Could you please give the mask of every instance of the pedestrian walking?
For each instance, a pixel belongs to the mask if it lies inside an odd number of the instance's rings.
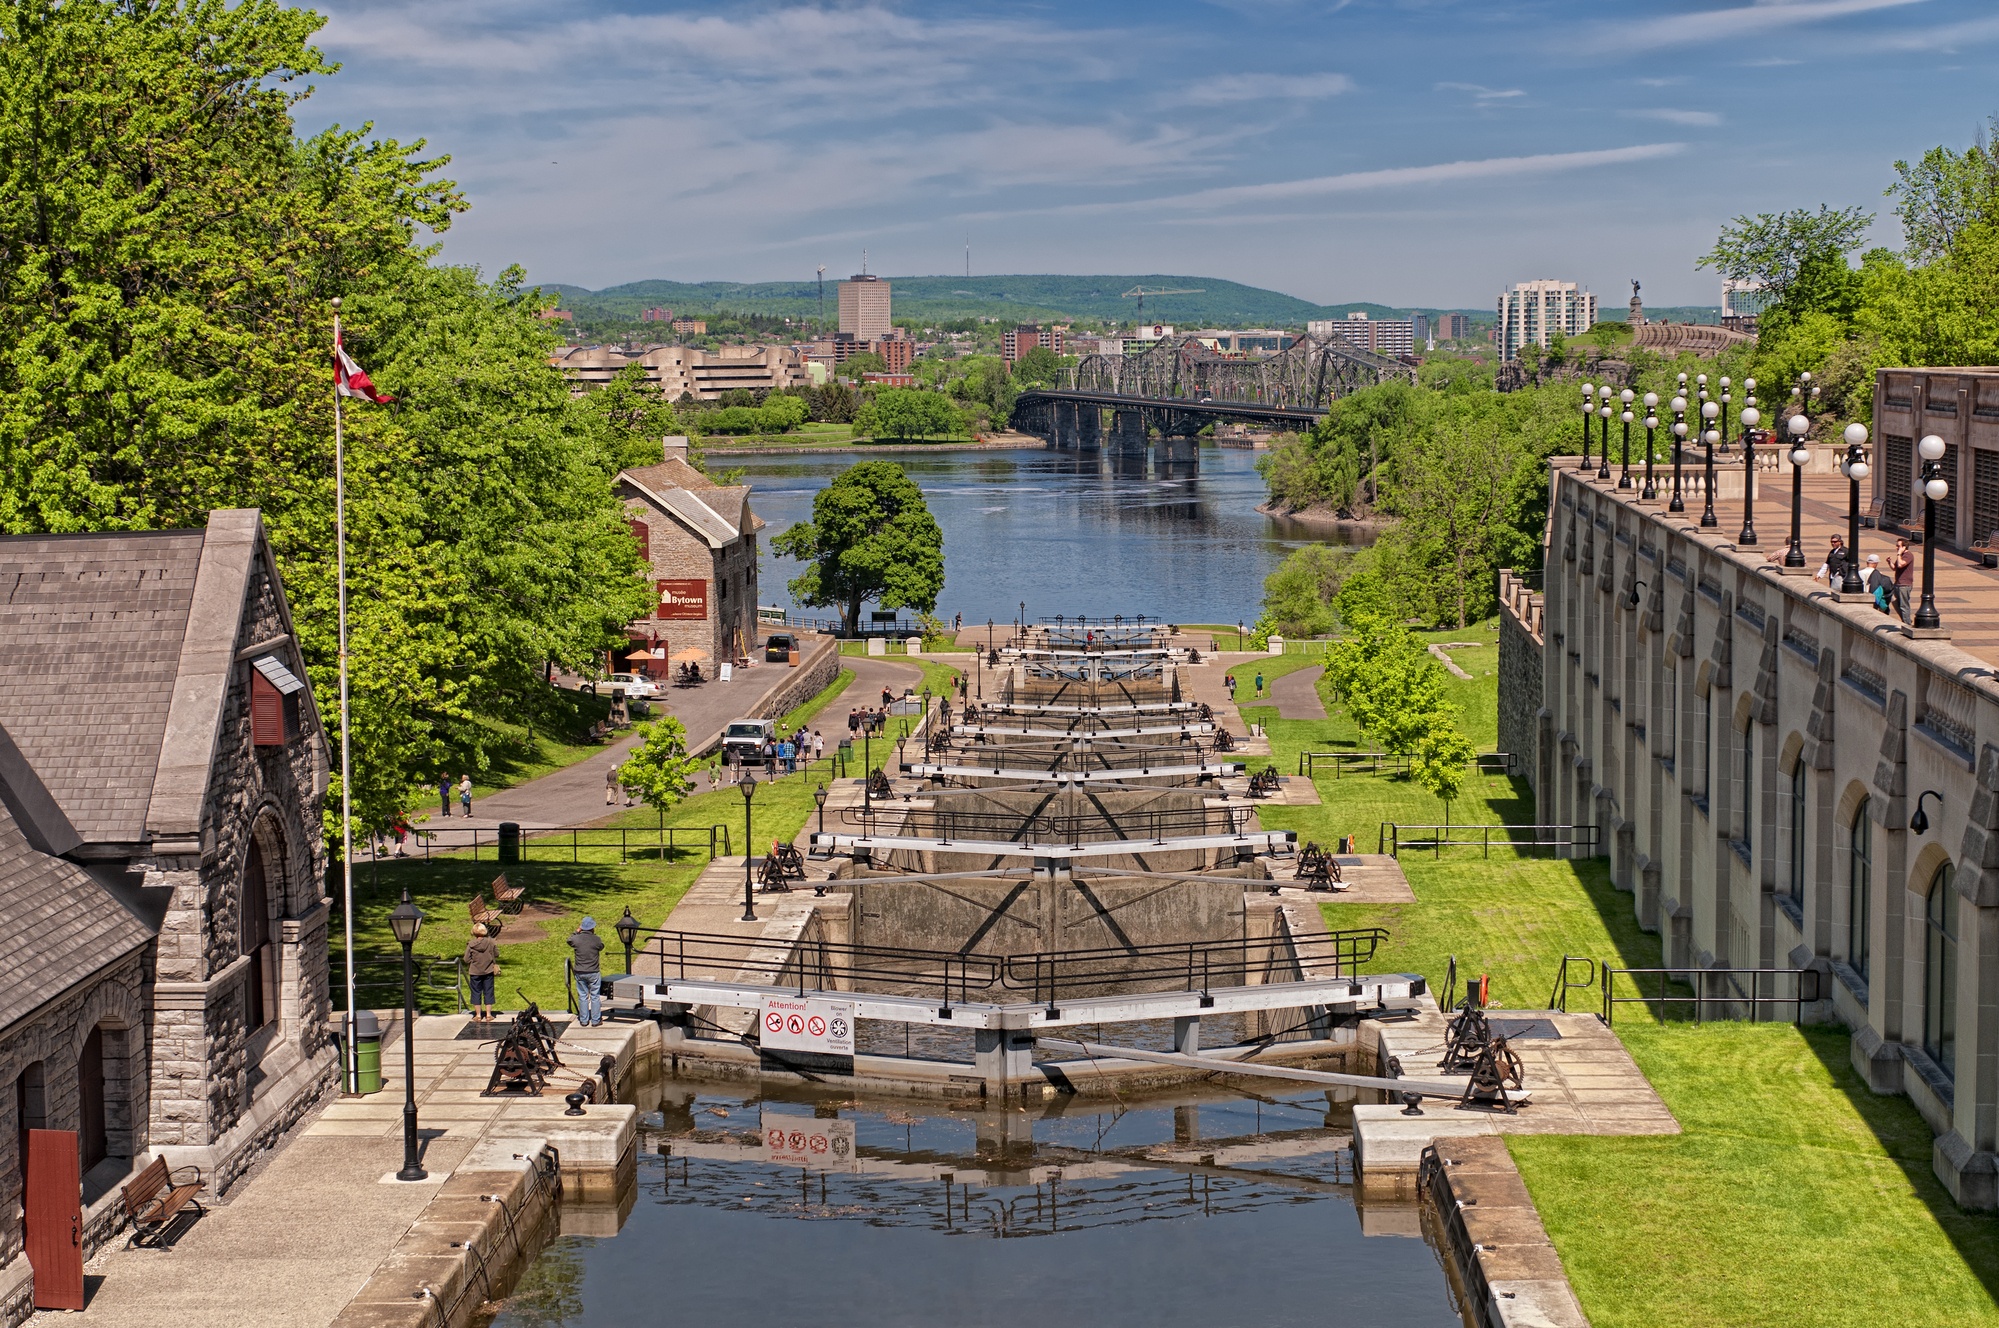
[[[850,708],[847,724],[851,737],[858,736],[860,725],[860,713],[858,708]]]
[[[472,937],[466,948],[464,957],[470,984],[470,1002],[473,1008],[475,1021],[482,1024],[492,1022],[494,1015],[494,994],[498,964],[498,948],[485,923],[474,923]]]
[[[1914,581],[1915,559],[1906,538],[1898,538],[1892,568],[1893,591],[1892,595],[1895,615],[1906,625],[1910,622],[1910,600]]]
[[[1237,682],[1235,677],[1231,672],[1225,676],[1225,686],[1229,700],[1232,704],[1235,701]]]
[[[450,818],[450,797],[451,783],[448,774],[440,774],[438,784],[438,788],[441,805],[441,815],[446,818]]]
[[[1265,683],[1265,678],[1263,673],[1259,670],[1256,674],[1254,680],[1255,689],[1254,696],[1258,699],[1262,699]]]
[[[618,788],[618,775],[620,767],[616,764],[612,764],[607,770],[607,777],[605,791],[605,806],[614,806]]]
[[[586,1027],[602,1024],[600,957],[605,946],[602,938],[597,934],[594,916],[585,916],[567,942],[574,952],[573,971],[578,1000],[577,1007],[579,1024]]]
[[[882,705],[884,709],[893,704],[893,694],[891,689],[885,686],[882,690],[881,695]]]
[[[815,764],[820,760],[824,759],[824,753],[825,745],[823,736],[818,730],[814,730],[812,736],[812,759]]]
[[[473,786],[468,774],[463,774],[458,785],[458,793],[464,816],[469,819],[472,815],[472,792]]]
[[[394,856],[399,858],[407,856],[405,850],[405,841],[409,831],[409,826],[405,817],[399,813],[391,824],[390,832],[394,840],[395,846]]]

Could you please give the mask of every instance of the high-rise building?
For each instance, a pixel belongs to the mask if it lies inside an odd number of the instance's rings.
[[[1372,319],[1363,311],[1352,311],[1342,320],[1315,320],[1308,323],[1308,334],[1320,338],[1337,335],[1357,347],[1387,356],[1413,354],[1416,334],[1413,319]]]
[[[1556,332],[1568,337],[1587,331],[1597,321],[1597,297],[1573,283],[1544,279],[1519,283],[1498,297],[1496,339],[1502,360],[1514,360],[1520,348],[1528,344],[1548,346]]]
[[[878,276],[864,273],[857,274],[838,284],[838,331],[864,342],[884,339],[891,331],[891,284]]]
[[[889,374],[906,374],[913,362],[915,343],[902,336],[892,336],[871,343],[871,350],[882,357]]]
[[[1433,323],[1434,335],[1440,340],[1454,340],[1470,338],[1471,333],[1470,319],[1467,315],[1455,313],[1442,313],[1434,316]]]
[[[666,308],[655,307],[643,310],[640,315],[640,322],[673,322],[675,318],[674,311]]]
[[[1028,352],[1041,344],[1041,333],[1039,328],[1033,325],[1022,325],[1002,333],[1002,354],[1006,363],[1012,364]]]

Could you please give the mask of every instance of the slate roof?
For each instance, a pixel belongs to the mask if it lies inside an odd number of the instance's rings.
[[[699,473],[674,460],[660,465],[621,471],[619,478],[652,502],[656,508],[676,518],[683,527],[714,549],[725,548],[746,533],[762,529],[766,523],[749,508],[750,486],[717,486],[703,477],[703,487],[695,488],[680,484],[677,477],[683,472]]]
[[[142,839],[175,688],[206,532],[198,531],[0,537],[0,722],[83,839],[132,843]]]
[[[154,934],[82,867],[33,849],[9,808],[7,798],[0,796],[0,917],[7,921],[0,929],[0,983],[0,1029],[6,1028],[112,962],[148,942]]]

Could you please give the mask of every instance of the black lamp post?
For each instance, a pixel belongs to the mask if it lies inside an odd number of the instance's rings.
[[[1622,428],[1621,461],[1621,473],[1617,486],[1621,490],[1629,490],[1634,486],[1630,471],[1630,432],[1634,417],[1632,406],[1635,394],[1627,387],[1618,394],[1621,407],[1619,417]]]
[[[1858,552],[1858,538],[1860,507],[1860,482],[1869,476],[1869,467],[1865,459],[1865,444],[1869,435],[1866,426],[1856,422],[1848,425],[1843,434],[1848,449],[1843,468],[1850,482],[1848,551],[1841,593],[1858,595],[1864,593],[1865,587],[1860,575]]]
[[[1707,387],[1707,376],[1703,374],[1697,376],[1701,431],[1705,454],[1704,461],[1705,501],[1700,526],[1706,528],[1718,527],[1718,518],[1714,510],[1714,494],[1716,479],[1714,464],[1714,447],[1720,438],[1715,426],[1721,407],[1710,399]]]
[[[816,787],[813,797],[817,808],[818,818],[817,830],[820,835],[824,835],[824,811],[828,795],[828,790],[823,782]]]
[[[873,770],[871,752],[872,724],[863,724],[864,753],[864,818],[871,817],[871,799]],[[871,820],[867,828],[872,829]]]
[[[1644,423],[1646,431],[1645,480],[1640,496],[1643,501],[1654,501],[1657,497],[1653,471],[1653,458],[1655,433],[1659,423],[1656,412],[1659,401],[1657,393],[1647,392],[1643,398],[1645,413]]]
[[[1745,406],[1739,416],[1742,427],[1742,444],[1744,457],[1745,501],[1744,522],[1736,540],[1739,546],[1754,547],[1759,543],[1753,520],[1755,480],[1755,430],[1762,417],[1754,404],[1754,379],[1745,380]],[[1727,381],[1723,380],[1723,401],[1725,406],[1729,398]],[[1723,412],[1724,446],[1727,415]]]
[[[1613,412],[1609,403],[1613,393],[1609,385],[1601,385],[1598,392],[1599,407],[1598,414],[1601,424],[1601,437],[1602,443],[1599,469],[1596,477],[1601,480],[1608,480],[1611,475],[1609,464],[1608,437],[1608,425]]]
[[[1670,404],[1675,416],[1671,431],[1673,452],[1673,490],[1668,505],[1668,512],[1683,514],[1685,507],[1682,491],[1682,456],[1684,443],[1688,430],[1685,418],[1687,403],[1685,395],[1685,375],[1680,375],[1680,388]]]
[[[1810,373],[1801,373],[1799,383],[1793,390],[1793,396],[1798,399],[1798,412],[1789,419],[1786,426],[1792,442],[1793,485],[1790,542],[1784,561],[1785,568],[1803,568],[1807,565],[1801,537],[1802,476],[1804,465],[1810,461],[1810,454],[1804,443],[1810,429],[1810,421],[1807,412],[1812,398],[1818,394],[1818,388],[1810,383]]]
[[[404,998],[405,1102],[403,1111],[404,1163],[396,1178],[403,1181],[422,1181],[428,1176],[419,1159],[417,1107],[415,1103],[414,1040],[415,1000],[412,950],[425,916],[413,903],[406,884],[400,901],[390,914],[391,929],[402,949]]]
[[[1939,436],[1932,434],[1921,439],[1917,449],[1921,458],[1925,498],[1922,583],[1920,603],[1913,620],[1913,629],[1920,631],[1941,631],[1941,623],[1934,599],[1935,516],[1937,505],[1949,495],[1949,485],[1943,476],[1941,462],[1947,446]]]
[[[625,962],[625,973],[628,977],[632,976],[632,963],[633,949],[640,924],[626,904],[621,917],[614,924],[614,929],[620,940],[624,950]]]
[[[746,767],[738,786],[743,796],[745,813],[745,873],[744,914],[739,921],[750,922],[756,920],[753,903],[754,886],[753,877],[754,842],[752,832],[752,799],[757,786],[753,772]]]
[[[1582,433],[1583,443],[1581,468],[1586,471],[1589,465],[1591,441],[1591,420],[1594,410],[1594,383],[1585,382],[1582,387]]]

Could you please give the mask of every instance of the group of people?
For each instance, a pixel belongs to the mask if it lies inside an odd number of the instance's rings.
[[[1224,683],[1231,703],[1235,701],[1238,681],[1235,675],[1231,672],[1225,675]],[[1259,670],[1254,677],[1254,697],[1260,700],[1263,696],[1265,683],[1264,674]]]
[[[775,778],[782,774],[796,774],[802,763],[809,764],[824,758],[824,739],[820,733],[802,726],[788,736],[775,736],[763,744],[762,755],[767,777]]]
[[[469,818],[472,814],[472,797],[473,785],[468,774],[462,774],[456,785],[456,791],[465,817]],[[441,806],[441,815],[446,818],[450,817],[451,796],[454,787],[449,774],[441,774],[438,778],[438,789]]]
[[[893,703],[887,700],[879,710],[863,707],[850,710],[848,725],[850,736],[857,738],[863,734],[880,735],[885,731],[888,718],[888,706]],[[883,696],[888,697],[889,693],[885,691]]]
[[[1885,565],[1879,554],[1867,554],[1859,569],[1861,584],[1882,614],[1894,614],[1905,626],[1911,622],[1911,598],[1914,581],[1915,557],[1906,538],[1898,538],[1893,553]],[[1814,577],[1836,590],[1844,585],[1855,551],[1848,548],[1842,536],[1834,533],[1830,539],[1830,547],[1825,561]]]
[[[585,916],[567,940],[574,956],[571,966],[575,984],[579,1025],[589,1027],[603,1023],[601,957],[605,945],[592,916]],[[493,1022],[495,1015],[495,989],[499,966],[498,942],[484,923],[476,923],[463,957],[469,984],[473,1022],[484,1024]]]

